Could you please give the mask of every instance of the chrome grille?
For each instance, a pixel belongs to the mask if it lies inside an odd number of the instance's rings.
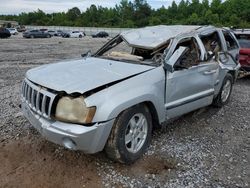
[[[36,85],[29,81],[30,80],[25,79],[22,86],[22,96],[23,100],[27,103],[32,110],[38,114],[39,114],[47,118],[50,118],[52,106],[54,99],[56,95],[55,94],[48,91],[47,90],[47,89]]]

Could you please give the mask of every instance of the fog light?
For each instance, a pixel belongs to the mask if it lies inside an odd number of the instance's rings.
[[[71,150],[75,150],[76,149],[76,145],[74,141],[72,139],[68,138],[63,138],[63,143],[64,147]]]

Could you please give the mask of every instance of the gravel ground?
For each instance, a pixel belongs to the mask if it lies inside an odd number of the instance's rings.
[[[147,153],[133,165],[126,166],[110,161],[103,152],[93,155],[86,155],[82,152],[70,151],[47,141],[37,133],[23,116],[19,108],[20,85],[27,70],[40,65],[66,59],[78,58],[89,49],[95,51],[109,39],[92,39],[87,37],[82,39],[64,39],[60,38],[42,39],[23,39],[20,35],[0,40],[0,162],[0,187],[250,187],[250,166],[249,159],[250,133],[249,129],[250,123],[250,76],[238,80],[234,87],[230,103],[221,109],[210,107],[204,108],[181,117],[161,129],[154,132],[152,143]]]

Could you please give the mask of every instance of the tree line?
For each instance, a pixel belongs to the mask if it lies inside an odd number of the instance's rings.
[[[148,4],[146,0],[137,0],[131,1],[125,0],[121,0],[121,2],[114,7],[110,8],[100,6],[92,5],[84,11],[82,11],[76,7],[70,9],[66,12],[53,13],[48,14],[39,9],[37,11],[26,13],[22,13],[18,15],[0,15],[0,19],[7,20],[16,20],[22,25],[36,25],[47,26],[51,25],[56,26],[103,27],[117,27],[128,28],[141,27],[151,25],[157,25],[161,24],[168,25],[178,24],[201,25],[232,26],[242,28],[250,28],[250,0],[211,0],[213,1],[205,0],[182,0],[177,4],[174,0],[171,5],[167,7],[162,6],[160,9],[154,9]]]

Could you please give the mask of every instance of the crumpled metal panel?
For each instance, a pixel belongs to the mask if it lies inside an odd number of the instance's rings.
[[[200,28],[200,26],[187,26],[183,25],[169,26],[159,25],[161,26],[144,27],[146,28],[135,29],[123,32],[121,35],[129,44],[130,46],[139,47],[146,49],[153,49],[159,47],[171,38],[175,37],[180,34],[190,32],[196,29]]]

